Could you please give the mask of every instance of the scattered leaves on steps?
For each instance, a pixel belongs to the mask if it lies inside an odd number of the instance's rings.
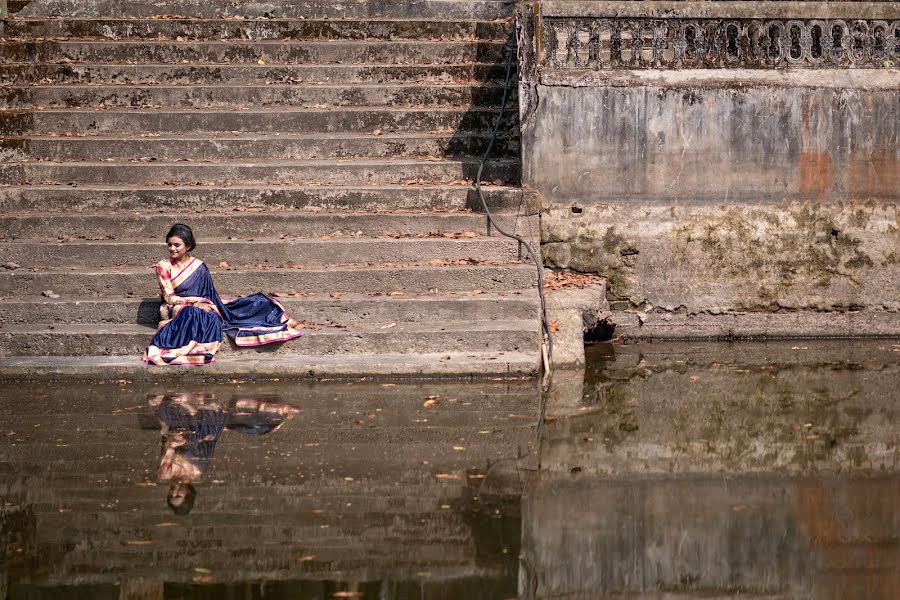
[[[593,285],[603,285],[604,279],[598,275],[587,273],[579,273],[559,271],[548,271],[545,276],[544,284],[544,288],[548,290],[557,290],[569,288],[576,288],[583,289]]]

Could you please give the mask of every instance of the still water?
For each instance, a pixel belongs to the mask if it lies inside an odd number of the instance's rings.
[[[586,371],[555,373],[542,428],[535,427],[543,396],[533,381],[443,382],[233,382],[177,387],[117,381],[91,385],[8,385],[0,389],[0,599],[87,598],[465,599],[550,598],[896,598],[900,585],[900,345],[896,341],[806,342],[600,345],[590,348]]]

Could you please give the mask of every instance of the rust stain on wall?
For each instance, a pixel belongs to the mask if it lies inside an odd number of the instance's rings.
[[[807,151],[801,152],[799,161],[800,177],[800,193],[808,197],[825,197],[832,185],[832,161],[828,153],[822,152]]]
[[[876,197],[895,197],[898,189],[900,189],[900,160],[894,150],[882,150],[871,153],[865,158],[848,161],[847,170],[847,176],[848,196],[853,199],[866,199]]]

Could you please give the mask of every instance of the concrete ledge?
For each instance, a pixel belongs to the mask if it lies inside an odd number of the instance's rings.
[[[660,1],[646,2],[624,1],[584,1],[561,0],[541,2],[542,17],[619,17],[668,18],[749,18],[772,19],[778,18],[841,19],[900,19],[900,4],[891,1],[873,2],[807,2],[761,1],[756,2],[740,1]]]
[[[779,88],[848,89],[858,90],[887,91],[900,90],[900,79],[896,70],[878,69],[805,69],[787,70],[763,69],[614,70],[574,69],[543,69],[540,75],[540,84],[550,86],[585,87],[650,87],[664,89],[716,89],[723,88],[731,90],[754,87]]]
[[[824,339],[847,338],[900,338],[900,312],[875,311],[840,312],[791,311],[770,313],[756,312],[721,314],[681,314],[664,311],[639,312],[635,311],[616,311],[611,314],[610,319],[616,326],[615,335],[631,339],[681,340],[720,339],[749,339],[820,338]]]
[[[550,291],[547,296],[548,314],[551,321],[558,328],[553,337],[554,348],[552,361],[554,368],[572,368],[585,365],[584,333],[608,317],[608,304],[606,300],[606,287],[601,285],[580,289],[567,289]]]
[[[200,367],[160,367],[143,365],[137,356],[90,356],[22,357],[0,359],[0,382],[44,381],[104,381],[124,379],[131,381],[175,383],[198,381],[212,382],[243,378],[254,380],[313,380],[370,378],[375,379],[423,379],[436,378],[481,379],[534,377],[539,370],[538,353],[496,353],[460,352],[433,354],[391,354],[264,358],[244,357],[219,357],[216,363]]]

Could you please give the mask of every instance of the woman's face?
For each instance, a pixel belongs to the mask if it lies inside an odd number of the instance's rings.
[[[167,245],[171,260],[174,262],[179,262],[185,255],[186,257],[188,251],[185,242],[179,237],[173,236],[167,239]]]

